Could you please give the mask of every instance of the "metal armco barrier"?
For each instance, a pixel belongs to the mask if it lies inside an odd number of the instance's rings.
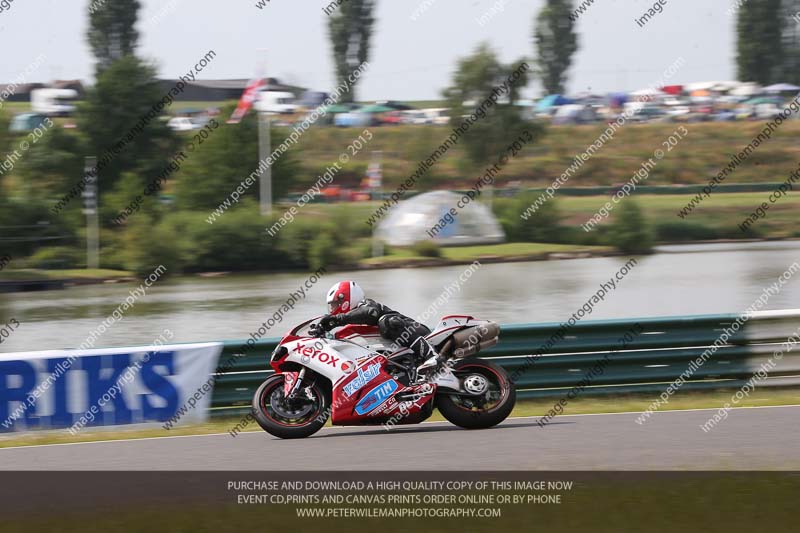
[[[581,395],[623,394],[636,392],[661,393],[713,344],[738,319],[739,315],[728,314],[577,322],[565,332],[564,336],[515,379],[519,398],[561,397],[585,378],[598,363],[608,356],[601,373],[593,376]],[[735,388],[743,386],[761,366],[771,360],[776,350],[785,352],[759,386],[800,386],[800,350],[785,350],[782,345],[793,335],[800,333],[800,309],[794,310],[756,312],[687,379],[680,390]],[[212,414],[227,414],[246,411],[257,388],[272,372],[268,365],[268,357],[280,339],[268,339],[259,342],[245,354],[241,356],[242,341],[226,341],[218,366],[229,370],[218,375],[212,401]],[[559,323],[519,324],[501,326],[499,345],[477,355],[498,363],[511,374],[526,365],[560,327]],[[621,350],[622,337],[630,331],[640,332]]]

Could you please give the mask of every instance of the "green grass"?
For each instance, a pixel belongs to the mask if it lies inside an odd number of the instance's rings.
[[[82,280],[103,279],[119,279],[133,277],[134,273],[126,271],[105,269],[77,269],[55,270],[29,269],[19,269],[17,270],[6,270],[0,271],[0,281],[34,280],[47,279],[78,279]]]
[[[30,112],[30,102],[3,102],[2,110],[7,111],[11,115],[23,113]]]
[[[731,157],[749,143],[764,126],[760,121],[729,123],[703,123],[684,125],[690,133],[659,162],[646,181],[646,185],[703,184],[729,163]],[[609,185],[627,181],[646,159],[652,157],[656,149],[666,149],[662,144],[681,124],[663,124],[625,125],[567,181],[566,187]],[[577,155],[584,152],[606,128],[605,124],[548,127],[545,135],[532,146],[510,161],[497,179],[499,186],[514,180],[521,180],[524,186],[548,186],[570,166]],[[419,125],[371,127],[374,136],[368,150],[364,150],[351,162],[365,165],[369,160],[371,151],[381,151],[386,188],[391,190],[412,173],[420,160],[425,158],[446,138],[452,128],[445,126]],[[797,167],[800,151],[796,139],[800,133],[800,119],[784,123],[768,142],[762,145],[727,179],[727,183],[782,182]],[[304,170],[311,176],[332,162],[352,140],[356,129],[317,127],[305,132],[296,148]],[[463,143],[451,149],[421,181],[423,186],[429,188],[465,188],[477,175],[466,163]],[[336,180],[343,186],[357,186],[364,172],[343,173]]]
[[[543,258],[552,253],[604,253],[612,251],[610,247],[541,243],[505,243],[503,244],[453,247],[441,248],[442,259],[446,260],[464,262],[478,260],[482,258],[504,258],[508,259],[524,257],[533,259],[538,258]],[[404,248],[391,248],[389,255],[362,260],[361,264],[368,265],[407,264],[417,262],[430,262],[433,258],[417,256],[412,249]]]
[[[237,103],[233,100],[228,101],[177,101],[172,104],[169,109],[168,112],[173,115],[178,114],[186,109],[197,109],[204,110],[210,108],[215,108],[219,109],[230,103]],[[229,117],[222,117],[226,119]]]
[[[771,192],[748,192],[746,193],[716,193],[705,199],[690,215],[683,219],[677,217],[677,212],[687,204],[694,195],[635,195],[650,225],[667,222],[686,225],[698,224],[712,228],[732,238],[743,238],[737,227],[753,210],[768,198]],[[766,217],[757,221],[754,225],[761,235],[776,238],[800,237],[797,214],[800,209],[800,196],[789,194],[771,206]],[[605,196],[562,196],[557,199],[560,208],[565,217],[564,223],[568,225],[577,225],[585,222],[610,199]],[[606,224],[613,220],[613,215],[600,224]]]
[[[443,256],[448,259],[463,261],[484,257],[515,257],[532,255],[558,253],[576,253],[581,252],[598,253],[611,251],[611,247],[542,243],[503,243],[505,244],[455,247],[442,248]]]
[[[153,427],[125,429],[121,428],[104,430],[86,429],[72,437],[66,430],[39,431],[21,434],[0,434],[0,448],[35,445],[162,437],[184,435],[196,435],[226,433],[241,421],[241,416],[226,416],[214,418],[207,423],[181,426],[167,431],[159,425]],[[632,395],[599,397],[579,396],[568,403],[564,409],[564,415],[577,414],[639,412],[645,410],[657,395],[631,394]],[[678,410],[708,408],[718,408],[731,399],[732,391],[683,392],[679,390],[661,410]],[[742,407],[789,405],[800,405],[800,389],[756,389],[738,404]],[[559,398],[519,400],[511,417],[529,417],[545,415]],[[243,432],[262,431],[255,423],[251,423]],[[429,421],[444,421],[443,417],[436,410]]]

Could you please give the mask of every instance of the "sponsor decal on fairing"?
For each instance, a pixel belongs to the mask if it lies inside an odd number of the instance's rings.
[[[388,400],[398,387],[397,382],[393,380],[388,380],[374,388],[363,397],[355,407],[356,414],[364,415],[375,410]]]
[[[376,363],[367,367],[366,370],[362,369],[358,369],[357,377],[356,375],[352,381],[343,388],[345,394],[349,397],[356,393],[359,390],[374,379],[380,374],[380,364]]]
[[[319,350],[313,347],[304,345],[298,345],[295,349],[296,352],[301,355],[301,362],[306,363],[313,359],[315,359],[322,363],[326,363],[336,368],[339,358],[333,356],[324,351]]]

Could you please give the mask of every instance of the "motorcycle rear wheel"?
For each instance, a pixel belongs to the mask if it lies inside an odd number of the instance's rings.
[[[488,387],[485,392],[479,395],[471,396],[444,393],[437,396],[437,406],[442,415],[453,424],[466,429],[484,429],[497,425],[507,418],[515,406],[516,398],[515,388],[504,369],[488,361],[473,357],[468,357],[458,361],[451,370],[463,381],[468,380],[477,387],[484,384]]]
[[[302,438],[307,437],[315,433],[324,426],[329,416],[330,394],[316,383],[311,386],[311,390],[315,399],[311,400],[306,399],[287,402],[284,396],[284,375],[274,375],[267,379],[257,390],[252,401],[252,412],[255,419],[262,429],[274,436],[285,439]]]

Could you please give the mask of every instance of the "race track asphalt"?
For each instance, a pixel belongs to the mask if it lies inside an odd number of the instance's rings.
[[[700,428],[717,410],[657,412],[644,425],[635,424],[636,413],[561,416],[544,427],[537,425],[538,418],[511,418],[493,429],[468,431],[440,422],[398,428],[388,432],[381,428],[326,428],[304,440],[279,440],[263,432],[243,433],[234,438],[228,434],[144,439],[0,449],[0,470],[540,470],[800,470],[800,406],[734,409],[717,427],[707,433]]]

